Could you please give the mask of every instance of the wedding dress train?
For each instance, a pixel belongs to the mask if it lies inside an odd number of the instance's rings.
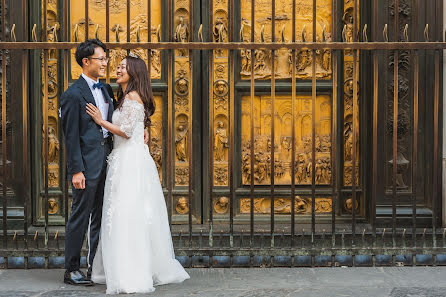
[[[115,110],[112,120],[113,124],[119,125],[122,131],[129,137],[128,139],[114,135],[114,148],[108,158],[108,169],[104,192],[104,196],[101,231],[99,245],[93,262],[92,273],[92,280],[97,283],[106,283],[107,287],[106,294],[127,293],[143,293],[155,291],[154,286],[164,284],[182,282],[190,277],[175,258],[164,197],[159,179],[157,168],[149,152],[148,146],[144,142],[144,107],[136,101],[125,98],[121,109]]]

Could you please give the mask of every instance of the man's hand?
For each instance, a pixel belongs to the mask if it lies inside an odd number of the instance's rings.
[[[72,178],[72,182],[75,189],[85,189],[85,177],[83,173],[84,172],[79,172],[75,174],[74,174]]]
[[[149,135],[147,127],[145,130],[144,128],[144,143],[147,145],[149,141]]]

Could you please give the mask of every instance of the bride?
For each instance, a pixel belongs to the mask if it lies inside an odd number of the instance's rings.
[[[150,122],[149,118],[155,111],[154,100],[146,67],[143,60],[132,55],[125,58],[117,68],[117,82],[120,86],[118,93],[118,105],[112,117],[112,123],[102,119],[99,109],[90,103],[87,107],[87,112],[95,122],[114,134],[114,148],[108,158],[108,169],[104,192],[104,198],[100,239],[92,270],[92,280],[97,283],[106,283],[107,287],[106,294],[129,293],[143,293],[155,291],[154,286],[164,284],[182,282],[190,277],[175,258],[164,198],[156,166],[144,141],[144,125]]]

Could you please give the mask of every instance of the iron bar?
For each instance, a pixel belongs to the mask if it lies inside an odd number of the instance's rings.
[[[434,248],[437,246],[436,232],[437,228],[437,218],[438,214],[437,205],[440,195],[438,195],[439,191],[438,186],[438,181],[441,176],[439,173],[438,169],[441,164],[439,157],[439,151],[441,148],[439,145],[439,126],[440,102],[439,96],[440,88],[439,90],[440,78],[440,50],[434,50],[434,61],[435,65],[434,76],[434,144],[433,167],[433,187],[432,210],[432,230],[433,242],[432,244]],[[435,29],[435,39],[438,43],[442,38],[440,28],[441,24],[441,9],[444,4],[437,0],[435,9],[435,20],[436,24]],[[433,262],[436,266],[436,253],[433,256]]]
[[[127,42],[130,42],[130,37],[131,39],[130,33],[131,29],[130,28],[131,10],[131,8],[130,10],[131,0],[127,0],[126,7],[126,38]],[[130,54],[130,49],[127,49],[127,55]],[[116,30],[116,34],[119,34],[119,30],[117,28]]]
[[[85,40],[88,40],[89,34],[89,0],[85,0]],[[46,0],[44,0],[45,6],[46,4]],[[44,9],[44,10],[46,14],[46,9]],[[45,25],[45,29],[46,31],[46,27]]]
[[[441,17],[443,9],[442,5],[444,5],[444,1],[440,0],[436,0],[435,3],[435,20],[436,24],[435,29],[435,37],[436,41],[439,41],[443,39],[442,36],[442,28],[441,30],[442,22],[442,17]]]
[[[190,73],[189,71],[188,102],[189,113],[188,126],[188,137],[187,141],[188,153],[188,191],[188,199],[189,209],[188,213],[189,229],[189,245],[192,246],[192,227],[193,222],[192,218],[193,194],[194,189],[193,186],[193,167],[192,163],[193,159],[193,99],[193,66],[192,68],[193,62],[192,49],[188,50],[189,55],[188,59]],[[193,29],[193,1],[189,0],[189,9],[190,13],[189,22],[189,28]],[[190,40],[193,40],[193,36],[194,35],[190,34]]]
[[[274,211],[274,206],[275,198],[274,200],[275,174],[275,64],[275,52],[273,49],[271,52],[272,63],[271,64],[271,193],[270,202],[271,209],[270,224],[270,228],[271,248],[274,248],[274,220],[275,216]],[[272,0],[272,18],[271,27],[272,31],[271,38],[271,42],[275,42],[275,0]],[[271,262],[272,264],[273,259],[272,257]]]
[[[127,42],[130,42],[130,28],[131,10],[130,8],[131,2],[130,0],[127,0],[126,9],[126,24],[127,26],[126,31],[127,35],[126,33]]]
[[[3,229],[3,244],[5,250],[8,246],[7,231],[7,177],[6,173],[7,153],[7,140],[6,136],[7,112],[6,108],[7,106],[6,102],[7,100],[6,94],[7,84],[7,71],[6,67],[7,59],[7,52],[8,51],[4,50],[1,52],[2,56],[2,86],[1,90],[2,96],[2,100],[1,104],[2,108],[2,147],[2,175],[3,173],[2,184],[3,203],[2,205],[3,215],[2,219]],[[6,41],[6,0],[2,0],[2,10],[1,14],[2,22],[2,40]],[[7,268],[7,258],[4,258],[4,262]]]
[[[331,123],[332,127],[331,134],[331,180],[332,192],[331,194],[332,208],[331,212],[332,216],[331,226],[332,238],[332,248],[334,248],[336,244],[336,217],[337,193],[337,177],[336,173],[337,143],[337,131],[338,127],[337,122],[338,105],[337,102],[338,98],[337,94],[338,90],[338,66],[337,59],[339,52],[337,51],[331,51],[330,53],[332,57],[332,80],[333,84],[332,99],[332,116]],[[332,12],[334,17],[332,17],[332,32],[331,36],[335,41],[337,37],[335,33],[337,30],[337,0],[332,0]],[[331,265],[334,266],[335,264],[335,260],[332,254]]]
[[[376,233],[376,199],[378,191],[378,129],[379,121],[378,116],[379,108],[378,110],[379,98],[379,67],[378,63],[379,57],[377,52],[372,52],[373,70],[373,102],[372,127],[373,125],[372,134],[372,181],[371,206],[370,210],[371,214],[371,220],[373,247],[376,247],[377,234]],[[374,24],[372,33],[374,41],[377,37],[377,23],[378,5],[377,0],[374,0],[373,5],[373,10]],[[372,257],[373,267],[375,264],[375,254]]]
[[[106,41],[107,43],[110,41],[109,36],[111,35],[109,34],[110,28],[110,0],[106,0]],[[111,64],[107,63],[106,70],[106,83],[109,84],[110,84],[110,65]],[[110,58],[110,50],[107,45],[106,56],[108,58]]]
[[[252,49],[250,53],[251,55],[251,69],[250,92],[250,112],[251,116],[250,121],[250,176],[250,247],[253,248],[254,244],[254,161],[255,163],[254,154],[255,143],[254,140],[254,116],[255,118],[254,109],[255,85],[254,69],[255,59],[254,50]],[[252,0],[251,5],[251,42],[254,42],[255,10],[255,0]]]
[[[394,69],[394,86],[393,93],[394,91],[393,106],[393,141],[392,174],[392,243],[394,248],[396,245],[396,210],[397,188],[396,178],[397,172],[397,162],[398,140],[398,103],[399,98],[398,89],[399,84],[398,79],[398,74],[399,70],[398,66],[399,60],[399,51],[395,50],[393,55]],[[394,37],[395,41],[399,41],[399,27],[398,18],[399,0],[395,0],[394,27]]]
[[[414,119],[413,133],[414,137],[413,142],[412,168],[412,234],[413,246],[416,247],[416,232],[417,222],[416,218],[417,204],[417,186],[418,154],[418,129],[419,122],[418,118],[419,110],[419,59],[417,51],[413,51],[414,57],[414,88],[413,92],[414,100]]]
[[[229,141],[229,162],[228,166],[229,176],[229,187],[230,219],[229,223],[230,233],[230,248],[234,248],[234,223],[233,219],[234,215],[235,188],[234,175],[234,170],[236,167],[234,155],[235,151],[234,149],[235,143],[235,59],[236,51],[228,51],[229,59],[229,79],[230,83],[229,106],[229,126],[230,124],[229,132],[230,136]],[[234,17],[235,11],[235,7],[234,0],[229,1],[229,9],[230,13],[229,42],[235,42]],[[230,263],[232,267],[232,254],[230,259]]]
[[[417,188],[418,152],[418,140],[419,118],[419,52],[416,50],[412,50],[413,60],[413,100],[414,104],[413,111],[413,122],[414,120],[413,129],[413,139],[412,162],[412,207],[412,244],[415,249],[417,245],[416,238],[417,219],[416,221],[417,203]],[[412,38],[415,42],[418,38],[417,37],[418,16],[414,13],[413,22]],[[414,253],[412,256],[412,265],[415,265],[416,260],[416,256]],[[414,1],[414,6],[415,11],[418,11],[418,1]]]
[[[23,175],[26,182],[28,182],[29,178],[28,149],[28,54],[29,56],[28,50],[23,50],[22,60],[21,64],[22,68],[22,139],[23,143],[22,152]],[[25,189],[24,206],[24,249],[27,250],[28,248],[28,204],[31,197],[29,190]],[[28,5],[26,0],[22,0],[22,38],[27,39],[27,26],[28,24],[27,19]],[[28,259],[29,258],[25,257],[25,268],[28,268]]]
[[[48,172],[48,103],[47,105],[48,96],[48,51],[44,49],[44,57],[43,55],[44,62],[43,73],[44,79],[43,87],[44,89],[42,101],[43,111],[43,127],[44,135],[43,150],[44,156],[43,160],[44,172],[44,195],[43,199],[44,207],[45,231],[45,246],[47,249],[49,236],[48,223],[49,218],[48,215],[48,201],[49,197]]]
[[[292,120],[291,122],[292,126],[291,133],[292,131],[291,140],[292,145],[291,168],[291,247],[294,247],[295,227],[295,165],[296,143],[295,128],[296,90],[296,50],[291,50],[292,58],[292,71],[291,75],[292,91],[291,105],[292,107]],[[293,0],[292,6],[293,11],[292,16],[292,43],[296,43],[296,0]],[[292,267],[294,264],[293,260]],[[294,255],[293,256],[292,255],[294,261]]]
[[[151,20],[151,0],[147,0],[147,17],[148,15],[147,24],[147,42],[151,43],[151,27],[152,29]],[[151,54],[152,56],[152,51],[151,49],[147,49],[148,63],[148,73],[149,79],[150,81],[152,77],[151,72],[151,68],[152,59]],[[151,135],[149,135],[149,148],[150,148],[151,140]],[[151,130],[149,126],[149,134],[151,133]]]
[[[351,212],[352,216],[352,232],[351,243],[353,247],[355,245],[356,227],[356,212],[357,200],[356,183],[358,174],[356,168],[358,162],[357,157],[357,138],[358,110],[358,54],[357,50],[353,50],[353,87],[352,110],[352,153],[352,208]],[[354,42],[359,41],[357,40],[358,24],[358,4],[357,0],[354,0],[353,37]],[[353,259],[354,262],[354,256]]]
[[[312,146],[311,169],[311,231],[311,243],[313,248],[315,244],[315,218],[315,202],[316,196],[315,198],[316,185],[315,174],[316,152],[315,144],[316,132],[316,100],[317,96],[316,81],[316,52],[312,49],[312,135]],[[312,35],[313,42],[316,42],[316,0],[313,0],[313,28]],[[314,259],[312,256],[312,262]]]
[[[209,69],[212,69],[209,72],[209,137],[209,195],[210,199],[209,204],[209,246],[212,247],[213,245],[213,208],[214,174],[214,127],[215,123],[214,114],[214,94],[213,90],[214,78],[214,58],[212,49],[209,53]],[[209,28],[213,28],[213,0],[209,0]],[[213,33],[210,29],[208,38],[211,42],[213,39]]]
[[[105,5],[106,13],[106,29],[105,27],[106,33],[106,43],[109,43],[110,39],[109,37],[110,25],[110,0],[106,0],[106,7]],[[107,48],[108,50],[108,45]]]
[[[377,52],[372,52],[373,70],[373,104],[372,127],[373,125],[372,134],[372,176],[371,203],[371,222],[373,242],[373,246],[376,247],[376,200],[378,189],[378,120],[379,80],[379,72],[378,63],[379,57]],[[378,28],[377,30],[378,18],[378,0],[373,0],[373,21],[372,38],[375,42],[377,40],[377,36]],[[375,260],[375,256],[373,256],[373,263]]]
[[[432,225],[433,247],[435,248],[437,244],[436,241],[437,214],[438,191],[439,193],[438,184],[439,175],[438,172],[438,167],[440,166],[439,159],[439,111],[439,95],[440,73],[440,52],[435,50],[434,55],[435,68],[434,73],[434,112],[434,135],[433,146],[434,150],[433,155],[433,182],[432,211]]]
[[[44,215],[45,225],[44,242],[45,248],[48,248],[49,232],[48,226],[49,224],[48,201],[49,197],[49,174],[48,167],[49,163],[48,158],[48,144],[49,140],[48,129],[48,66],[49,53],[48,50],[43,50],[43,96],[42,101],[43,115],[43,134],[44,138],[43,145],[43,152],[44,156],[43,161],[44,171],[44,195],[43,199],[44,207]],[[44,4],[43,8],[44,16],[43,18],[44,22],[43,39],[46,43],[48,30],[47,21],[47,2],[48,1],[44,0]],[[48,265],[48,259],[46,256],[45,261],[45,269]]]
[[[168,92],[168,117],[167,121],[168,125],[167,138],[168,136],[167,147],[167,160],[166,177],[167,189],[168,193],[167,206],[168,212],[169,224],[171,224],[172,216],[173,183],[174,175],[174,164],[173,160],[174,156],[173,149],[174,149],[173,142],[174,138],[173,127],[174,129],[173,122],[174,103],[173,100],[173,85],[174,81],[173,74],[173,58],[174,54],[172,49],[169,48],[167,58],[167,70]],[[173,40],[172,31],[172,22],[173,18],[172,1],[170,0],[167,3],[167,14],[168,18],[167,23],[167,38],[170,43]]]

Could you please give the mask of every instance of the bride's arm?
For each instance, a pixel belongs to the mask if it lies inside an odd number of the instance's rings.
[[[88,103],[86,107],[86,112],[92,117],[95,122],[106,129],[113,134],[116,135],[123,137],[127,139],[131,138],[125,134],[121,129],[120,126],[111,123],[103,119],[100,110],[94,105],[90,103]]]

